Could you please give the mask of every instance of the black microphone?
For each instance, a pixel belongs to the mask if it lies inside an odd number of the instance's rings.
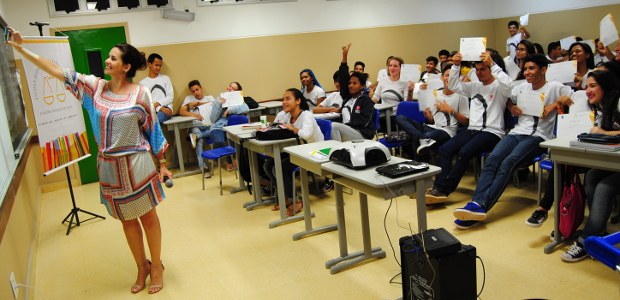
[[[173,187],[174,184],[171,178],[167,176],[165,176],[163,177],[164,181],[166,187],[169,188]]]
[[[34,22],[33,22],[28,23],[32,26],[46,26],[51,24],[48,22],[40,22],[36,21]]]

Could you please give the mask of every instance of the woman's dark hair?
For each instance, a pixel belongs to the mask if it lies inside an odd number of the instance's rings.
[[[113,46],[121,51],[121,59],[124,64],[128,64],[132,66],[126,74],[127,78],[133,78],[135,75],[137,70],[144,70],[147,66],[146,62],[146,58],[144,53],[139,51],[133,46],[125,43],[121,43]]]
[[[236,90],[241,91],[242,91],[242,87],[240,83],[238,82],[231,82],[236,85],[238,89]]]
[[[304,69],[299,73],[300,77],[302,73],[307,72],[310,76],[312,79],[315,86],[318,86],[322,88],[322,87],[319,82],[317,78],[311,69]],[[302,89],[304,88],[302,84]]]
[[[542,54],[544,55],[545,53],[543,48],[541,44],[537,43],[534,43],[533,45],[535,49],[537,55],[538,54]]]
[[[368,79],[368,74],[366,73],[356,72],[352,72],[354,73],[351,73],[350,77],[355,77],[359,79],[360,84],[365,85]]]
[[[155,53],[151,53],[148,57],[147,62],[149,63],[153,63],[155,59],[158,59],[163,61],[163,59],[159,54]]]
[[[584,52],[589,55],[589,57],[586,62],[586,65],[588,69],[592,69],[595,67],[594,60],[594,56],[593,52],[591,48],[587,43],[581,42],[574,42],[569,48],[568,52],[569,58],[572,56],[572,49],[576,46],[581,46]]]
[[[506,73],[506,69],[504,61],[502,57],[497,50],[496,50],[492,48],[486,48],[486,51],[489,52],[492,59],[494,63],[500,67],[503,71],[505,73]]]
[[[295,88],[290,88],[285,91],[292,93],[295,99],[297,99],[301,100],[300,103],[300,107],[302,111],[305,110],[309,110],[308,100],[304,97],[302,92],[299,89]]]
[[[520,45],[524,45],[526,48],[526,56],[536,54],[536,48],[535,50],[534,44],[527,40],[522,40],[517,44]],[[520,80],[525,79],[523,69],[522,67],[515,80]],[[515,59],[515,63],[519,66],[521,62],[517,60],[519,59],[515,56],[514,61]]]
[[[618,80],[610,71],[606,71],[597,70],[589,73],[588,77],[593,77],[604,93],[599,103],[599,108],[594,105],[590,105],[593,110],[601,109],[603,117],[600,127],[605,130],[613,130],[613,121],[620,122],[620,112],[618,112],[618,102],[620,95],[618,88],[619,85]]]

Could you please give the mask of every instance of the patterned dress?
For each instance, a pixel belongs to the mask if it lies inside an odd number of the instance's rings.
[[[66,88],[79,99],[88,113],[98,147],[97,169],[100,180],[100,191],[101,203],[105,205],[110,216],[122,220],[130,220],[138,218],[150,211],[160,202],[164,200],[165,196],[150,151],[159,159],[163,158],[168,145],[164,137],[149,95],[146,89],[138,85],[129,95],[116,95],[108,89],[107,81],[95,76],[81,74],[65,69],[64,74]]]

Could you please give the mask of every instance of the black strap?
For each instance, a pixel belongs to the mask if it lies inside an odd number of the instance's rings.
[[[151,94],[155,89],[159,89],[163,92],[164,96],[167,96],[166,93],[165,89],[160,85],[159,84],[155,84],[152,88],[151,90]]]
[[[530,135],[534,135],[536,133],[537,127],[539,123],[539,120],[540,118],[536,116],[533,116],[534,123],[532,131]]]
[[[390,89],[388,90],[387,90],[383,93],[390,93],[396,96],[397,97],[399,102],[402,102],[404,99],[402,95],[396,91]]]
[[[480,101],[482,104],[484,109],[483,116],[483,120],[482,129],[484,129],[486,128],[487,116],[487,108],[488,106],[486,101],[482,95],[478,94],[477,94],[471,99],[476,99]]]

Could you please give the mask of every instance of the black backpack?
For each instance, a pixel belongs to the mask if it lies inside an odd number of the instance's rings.
[[[272,123],[271,125],[265,128],[261,128],[254,132],[253,136],[258,140],[280,140],[294,138],[298,138],[298,135],[281,124],[279,123]]]

